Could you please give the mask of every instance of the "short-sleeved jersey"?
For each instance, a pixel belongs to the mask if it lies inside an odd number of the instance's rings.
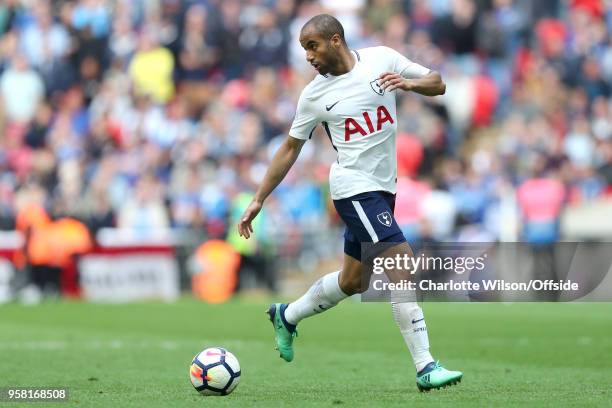
[[[380,46],[353,51],[357,61],[351,71],[340,76],[326,75],[318,75],[305,87],[300,96],[296,115],[289,133],[291,137],[306,140],[311,137],[316,126],[322,125],[337,153],[337,160],[331,167],[329,180],[332,199],[336,200],[371,191],[387,191],[395,194],[397,176],[396,139],[397,124],[395,91],[386,91],[380,88],[378,78],[382,72],[396,72],[407,78],[415,78],[425,76],[430,70],[410,60],[391,48]]]

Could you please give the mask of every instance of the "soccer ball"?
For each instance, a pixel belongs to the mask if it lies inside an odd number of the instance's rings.
[[[239,363],[236,357],[230,352],[223,348],[217,347],[204,349],[193,358],[190,368],[190,376],[191,382],[194,387],[200,394],[218,396],[230,394],[235,389],[239,382],[241,373]]]

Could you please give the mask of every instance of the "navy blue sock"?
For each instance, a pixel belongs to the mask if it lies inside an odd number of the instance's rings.
[[[417,374],[417,376],[419,376],[427,373],[431,371],[436,367],[436,363],[434,362],[430,362],[420,371]]]
[[[296,331],[296,325],[294,325],[288,322],[285,317],[285,311],[288,305],[289,304],[281,304],[280,309],[280,313],[281,319],[286,328],[292,333]]]

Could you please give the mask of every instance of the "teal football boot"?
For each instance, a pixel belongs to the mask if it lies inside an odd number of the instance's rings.
[[[284,316],[284,311],[288,305],[286,304],[277,303],[271,305],[266,313],[268,314],[269,318],[273,325],[275,333],[275,338],[276,348],[279,352],[281,358],[288,362],[292,361],[294,357],[294,353],[292,345],[294,337],[297,336],[296,326],[287,322]]]
[[[459,371],[450,371],[441,366],[438,362],[430,362],[427,366],[417,373],[416,382],[417,387],[421,392],[425,391],[429,391],[432,389],[438,389],[457,384],[462,380],[463,373]]]

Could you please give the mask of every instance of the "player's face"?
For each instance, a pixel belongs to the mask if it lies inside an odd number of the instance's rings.
[[[339,56],[341,43],[338,35],[336,34],[330,39],[325,39],[312,30],[308,29],[301,33],[300,38],[300,42],[306,53],[306,59],[320,74],[324,75],[330,72],[333,72],[335,67],[340,59]]]

